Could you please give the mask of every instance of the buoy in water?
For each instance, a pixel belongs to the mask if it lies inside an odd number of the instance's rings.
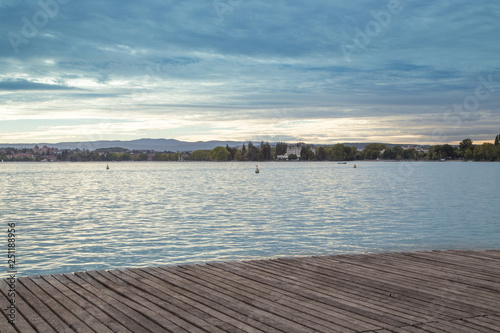
[[[356,165],[354,165],[354,168],[356,168]]]
[[[107,163],[106,169],[109,170],[109,165]]]
[[[256,167],[255,173],[259,173],[260,172],[257,164]]]

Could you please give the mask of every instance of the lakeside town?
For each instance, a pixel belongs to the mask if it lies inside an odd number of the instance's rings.
[[[127,149],[118,147],[91,149],[61,149],[45,145],[40,148],[37,144],[32,148],[0,148],[0,161],[5,162],[59,162],[66,161],[73,162],[96,161],[342,161],[365,160],[459,160],[492,161],[500,160],[500,134],[495,137],[494,143],[486,142],[476,146],[470,138],[464,139],[456,147],[448,144],[427,146],[417,145],[395,145],[379,143],[366,144],[363,148],[341,144],[315,146],[301,142],[292,144],[281,142],[274,144],[263,141],[259,144],[255,144],[250,141],[235,147],[221,146],[210,149],[187,151],[164,151]]]

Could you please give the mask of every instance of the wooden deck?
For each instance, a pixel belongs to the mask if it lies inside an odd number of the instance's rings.
[[[0,317],[0,332],[134,332],[355,332],[500,332],[500,250],[482,251],[444,251],[310,257],[148,268],[137,268],[18,278],[17,284],[17,310],[15,327],[9,324],[4,316],[7,300],[5,281],[1,281],[0,305],[3,311]]]

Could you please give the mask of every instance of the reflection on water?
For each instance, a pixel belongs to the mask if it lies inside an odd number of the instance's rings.
[[[0,165],[1,193],[0,211],[3,223],[16,222],[20,276],[136,266],[144,266],[284,256],[459,248],[500,248],[499,163],[434,163],[356,162],[358,168],[354,169],[352,164],[340,165],[333,163],[260,163],[260,174],[254,173],[255,163],[112,163],[108,171],[104,163],[4,163]]]

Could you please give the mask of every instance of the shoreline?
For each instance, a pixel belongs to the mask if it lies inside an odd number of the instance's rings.
[[[193,160],[175,161],[6,161],[0,162],[0,166],[3,163],[31,163],[36,164],[43,163],[41,164],[64,163],[133,163],[189,163],[193,162],[212,163],[284,163],[330,163],[337,164],[340,162],[354,163],[373,162],[413,162],[411,163],[420,162],[438,163],[449,162],[464,162],[487,163],[498,163],[500,160],[494,161],[459,160],[452,160],[452,159],[443,161],[439,160],[427,160],[361,160],[339,161],[313,161],[309,160],[305,161],[288,161],[284,160],[252,161],[204,161]]]

